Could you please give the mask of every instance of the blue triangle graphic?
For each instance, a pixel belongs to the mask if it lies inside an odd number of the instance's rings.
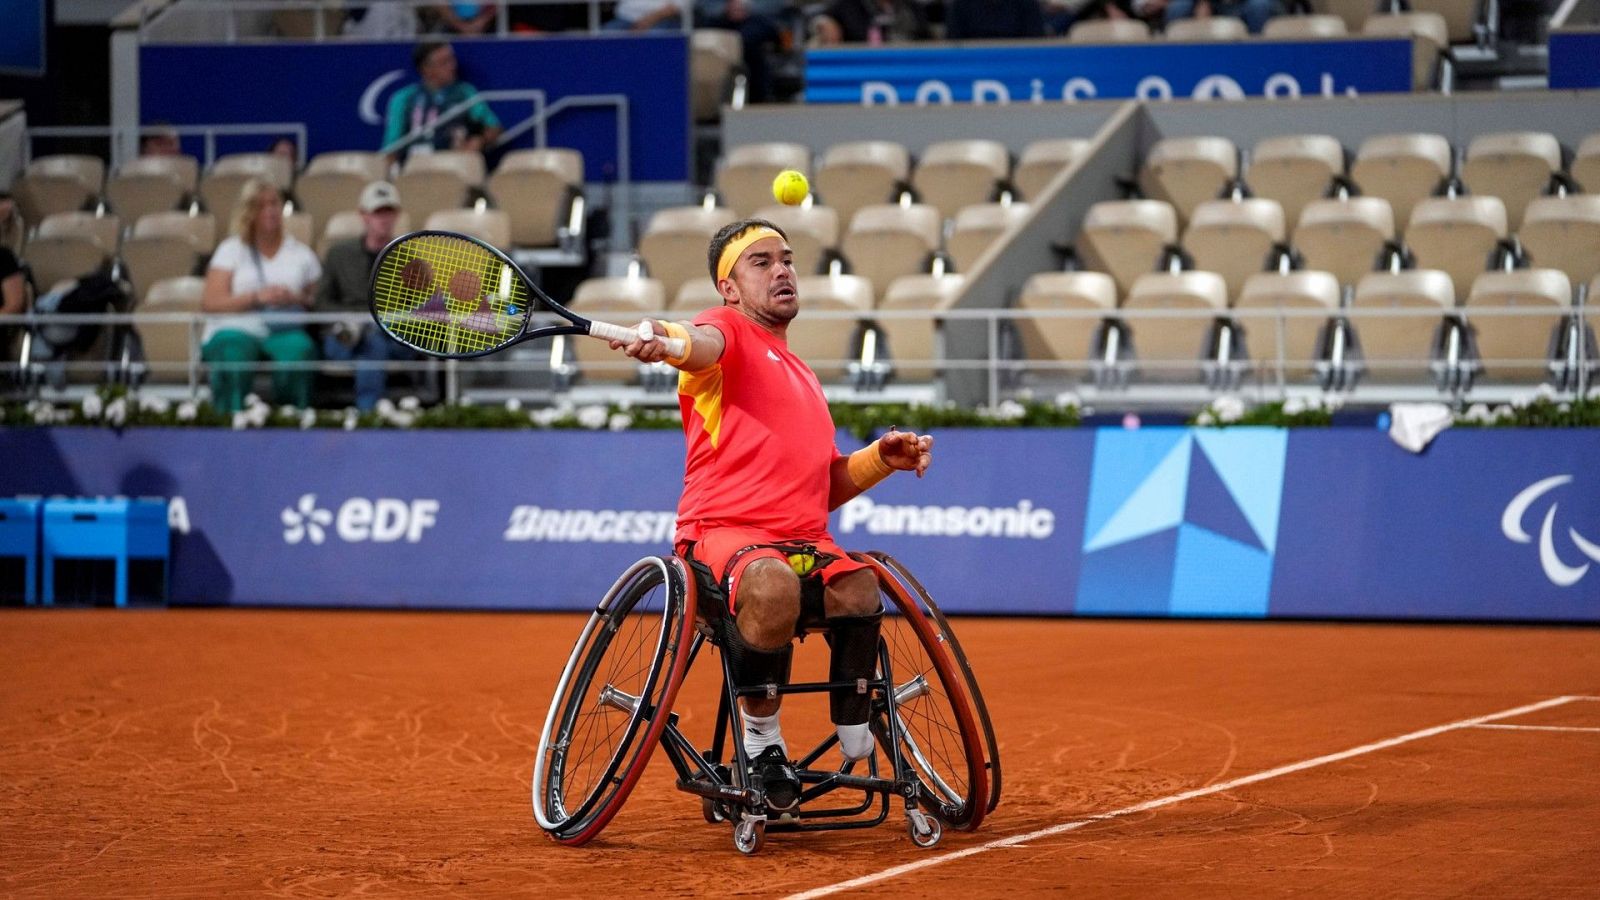
[[[1286,460],[1287,432],[1281,429],[1249,428],[1201,429],[1196,432],[1196,439],[1235,501],[1239,509],[1252,526],[1259,542],[1270,552],[1275,552]]]
[[[1186,439],[1179,441],[1166,456],[1083,547],[1086,553],[1132,540],[1177,526],[1182,520],[1185,493],[1184,488],[1193,442]]]
[[[1100,429],[1096,431],[1089,498],[1084,527],[1085,536],[1097,534],[1135,491],[1166,458],[1174,446],[1190,440],[1187,430],[1176,428],[1143,428],[1132,431],[1118,427]]]
[[[1265,551],[1252,526],[1204,452],[1196,452],[1191,455],[1188,476],[1188,486],[1184,514],[1184,523],[1203,528],[1216,534],[1253,548]]]

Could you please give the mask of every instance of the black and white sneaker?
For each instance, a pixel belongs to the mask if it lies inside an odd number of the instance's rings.
[[[763,792],[769,812],[779,814],[793,812],[798,809],[802,787],[796,772],[780,746],[774,745],[768,747],[751,761],[751,786]]]

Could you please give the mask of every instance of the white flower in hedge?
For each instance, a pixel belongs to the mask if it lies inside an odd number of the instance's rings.
[[[153,394],[141,394],[138,398],[139,410],[158,415],[165,415],[171,408],[171,403],[167,398]]]
[[[380,418],[386,418],[397,410],[394,403],[385,397],[379,399],[374,409]]]
[[[246,409],[265,403],[256,393],[248,393],[243,401],[244,406]]]
[[[1224,423],[1236,422],[1243,417],[1247,409],[1243,400],[1235,395],[1228,394],[1218,397],[1211,403],[1211,407],[1219,422]]]
[[[1060,409],[1067,409],[1072,408],[1081,409],[1083,404],[1078,394],[1069,391],[1057,394],[1054,399],[1055,406]]]
[[[194,401],[183,401],[177,407],[175,413],[177,420],[181,422],[190,422],[197,418],[198,410],[198,403]]]
[[[536,426],[542,428],[549,428],[561,417],[562,413],[554,407],[541,407],[530,412],[529,417],[531,422]]]
[[[1463,419],[1468,422],[1479,423],[1489,423],[1493,418],[1487,405],[1481,402],[1473,404],[1467,409]]]
[[[299,428],[303,430],[312,428],[316,423],[317,419],[317,415],[315,410],[308,408],[300,411],[299,422]]]
[[[231,428],[234,430],[246,430],[250,425],[250,420],[248,411],[244,410],[234,411],[231,420]]]
[[[633,425],[633,417],[625,413],[618,412],[611,415],[607,422],[607,428],[611,431],[616,432],[628,430]]]
[[[1493,414],[1495,419],[1510,419],[1514,417],[1515,413],[1513,406],[1506,404],[1500,404],[1493,408]]]
[[[343,431],[352,431],[356,429],[359,417],[358,411],[353,406],[345,409],[342,424]]]
[[[999,421],[1015,421],[1024,418],[1027,413],[1026,407],[1014,400],[1008,399],[1001,402],[988,413],[989,417]]]
[[[54,409],[48,404],[42,404],[32,410],[32,417],[35,423],[39,425],[46,425],[51,424],[54,420]]]
[[[277,411],[278,415],[283,418],[293,420],[299,415],[299,409],[291,405],[286,404],[280,406]]]
[[[55,424],[71,424],[74,418],[74,414],[72,410],[66,408],[53,411],[52,419]]]
[[[126,423],[128,410],[128,402],[126,396],[116,398],[106,405],[105,412],[105,421],[114,427],[120,427]]]
[[[1600,386],[1590,388],[1586,396],[1586,400],[1593,402],[1600,402]]]
[[[515,413],[520,411],[523,406],[521,399],[516,397],[510,397],[505,402],[505,408],[508,412]]]
[[[1200,426],[1212,426],[1216,424],[1215,417],[1209,408],[1200,411],[1196,419],[1196,424]]]
[[[399,428],[409,428],[414,424],[416,417],[415,413],[397,410],[389,417],[388,421]]]
[[[1310,408],[1314,408],[1306,399],[1298,396],[1291,396],[1284,401],[1282,411],[1285,416],[1294,416],[1299,415],[1305,412]]]
[[[398,405],[401,410],[408,412],[415,412],[419,410],[421,405],[419,400],[416,396],[408,395],[400,400]]]
[[[577,422],[581,427],[592,430],[599,430],[606,427],[609,417],[607,410],[603,407],[595,405],[581,407],[576,414]]]
[[[81,403],[81,409],[83,416],[87,419],[99,419],[104,411],[104,402],[98,393],[90,393],[84,397]]]

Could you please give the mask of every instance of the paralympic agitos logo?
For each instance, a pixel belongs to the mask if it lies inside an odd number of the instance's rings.
[[[1541,567],[1551,582],[1560,587],[1567,587],[1577,583],[1588,573],[1591,563],[1587,562],[1574,566],[1567,565],[1557,553],[1555,535],[1559,500],[1553,500],[1545,512],[1538,533],[1538,551]],[[1506,506],[1501,519],[1501,529],[1506,538],[1517,543],[1532,543],[1534,539],[1524,527],[1525,516],[1534,503],[1546,494],[1572,481],[1573,475],[1556,475],[1541,480],[1520,491]],[[1566,528],[1566,535],[1574,547],[1591,561],[1600,562],[1600,547],[1570,526]]]

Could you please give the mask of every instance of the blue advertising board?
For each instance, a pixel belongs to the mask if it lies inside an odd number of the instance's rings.
[[[1088,430],[946,430],[937,434],[936,463],[924,479],[897,476],[833,513],[832,534],[846,548],[885,550],[903,561],[951,612],[1048,615],[1600,621],[1600,430],[1460,430],[1443,433],[1422,455],[1405,452],[1375,429],[1148,428]],[[173,602],[189,604],[554,609],[585,609],[632,560],[670,552],[683,459],[682,437],[673,432],[331,432],[0,428],[0,454],[23,463],[0,468],[0,494],[168,497],[173,535]],[[838,446],[847,453],[860,443],[841,432]]]
[[[1101,46],[1044,43],[808,50],[806,56],[806,102],[875,105],[973,103],[1049,103],[1114,98],[1171,99],[1237,99],[1249,96],[1283,97],[1332,96],[1411,91],[1412,51],[1409,39],[1361,39],[1313,42],[1248,41],[1223,44],[1195,43]]]
[[[411,63],[412,44],[399,42],[275,43],[262,44],[145,44],[140,49],[140,107],[142,121],[182,125],[304,122],[308,129],[307,157],[322,152],[381,148],[383,141],[383,119],[390,96],[417,78]],[[683,34],[654,35],[536,36],[454,42],[461,79],[481,90],[544,90],[548,104],[579,95],[619,94],[625,96],[631,176],[634,181],[683,181],[689,172],[688,47]],[[609,106],[565,109],[548,120],[548,145],[577,149],[584,154],[587,182],[612,181],[617,175],[617,115]],[[489,104],[508,129],[532,115],[532,102],[506,100]],[[255,136],[218,139],[219,153],[264,151],[271,137]],[[530,131],[515,146],[533,146]]]
[[[1551,33],[1548,44],[1549,60],[1548,84],[1551,89],[1591,89],[1600,88],[1600,30],[1592,29],[1576,31],[1559,31]]]
[[[43,76],[46,68],[46,43],[47,0],[7,0],[3,7],[5,24],[0,30],[0,75]]]

